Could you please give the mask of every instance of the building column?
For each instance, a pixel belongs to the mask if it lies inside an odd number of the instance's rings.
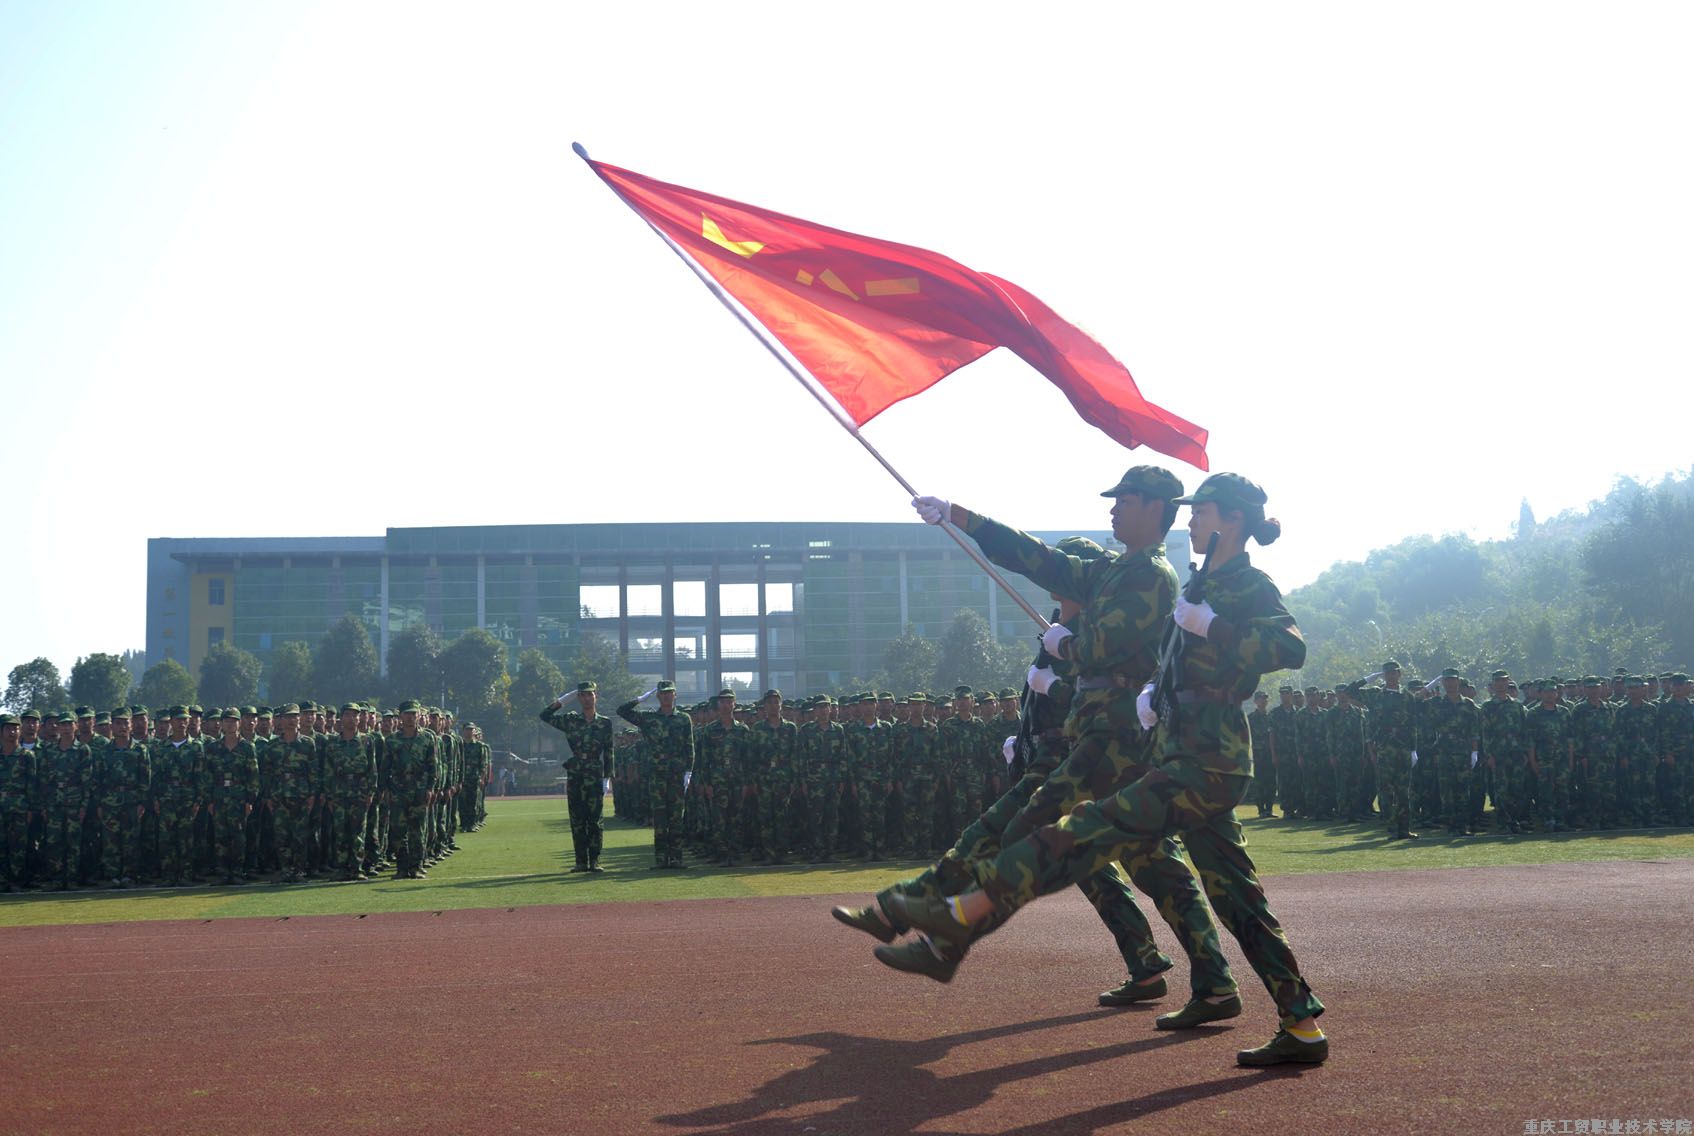
[[[713,556],[706,585],[706,628],[707,642],[706,646],[709,672],[706,685],[708,693],[712,693],[713,678],[718,678],[720,685],[723,665],[721,638],[722,617],[720,599],[721,568],[719,557]]]
[[[476,580],[477,628],[486,629],[486,555],[479,553],[476,559],[477,575]]]
[[[768,609],[766,595],[766,561],[761,557],[756,565],[757,604],[758,616],[758,644],[756,652],[756,663],[759,675],[759,689],[761,693],[771,688]]]
[[[385,554],[380,557],[379,590],[379,673],[386,677],[390,626],[389,595],[389,557]]]
[[[900,625],[899,634],[903,635],[909,623],[908,571],[907,558],[907,553],[903,549],[897,553],[898,562],[899,620]]]
[[[674,566],[668,557],[665,562],[661,586],[665,667],[663,677],[675,681],[676,675],[675,650],[674,638],[675,632]]]

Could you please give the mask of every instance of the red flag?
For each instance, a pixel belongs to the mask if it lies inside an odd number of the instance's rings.
[[[590,159],[593,170],[635,210],[693,258],[778,339],[830,393],[857,425],[863,426],[891,404],[919,393],[998,346],[1009,348],[1061,389],[1082,418],[1128,448],[1143,445],[1207,470],[1207,431],[1145,400],[1127,369],[1098,343],[1017,285],[924,249],[861,236],[658,180]]]

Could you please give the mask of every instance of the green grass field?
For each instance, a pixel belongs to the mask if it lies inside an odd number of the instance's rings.
[[[489,822],[480,832],[461,835],[462,851],[431,870],[427,880],[145,890],[115,892],[87,891],[0,896],[0,927],[168,919],[198,919],[391,912],[572,903],[641,902],[686,899],[871,892],[922,866],[915,861],[738,868],[694,867],[685,872],[652,872],[651,831],[611,820],[607,826],[602,875],[572,875],[569,826],[563,798],[508,798],[489,801]],[[1436,837],[1410,842],[1386,842],[1374,827],[1251,819],[1243,819],[1255,861],[1264,876],[1295,873],[1472,867],[1597,860],[1652,860],[1694,857],[1694,829],[1663,829],[1549,836]]]

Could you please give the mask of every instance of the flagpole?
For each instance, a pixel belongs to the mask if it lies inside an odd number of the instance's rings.
[[[843,413],[835,403],[824,396],[800,365],[768,338],[766,330],[748,315],[694,259],[612,187],[614,192],[683,262],[708,290],[829,414],[851,436],[913,497],[919,496],[917,490],[862,434],[855,423]],[[1044,631],[1051,625],[945,516],[938,526]],[[589,157],[582,144],[573,142],[572,150],[587,163]]]

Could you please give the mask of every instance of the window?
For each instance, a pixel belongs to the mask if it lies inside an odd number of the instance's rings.
[[[223,642],[225,635],[225,628],[218,626],[207,628],[207,643],[208,649]]]
[[[720,640],[720,654],[723,659],[751,659],[757,657],[758,645],[758,636],[754,634],[724,634]]]
[[[225,604],[225,579],[221,577],[213,577],[208,580],[208,604],[212,606],[221,606]]]
[[[735,617],[756,616],[758,612],[758,585],[754,583],[726,583],[719,586],[719,608],[721,617]]]
[[[790,582],[766,582],[765,587],[766,609],[769,614],[794,612],[794,585]]]
[[[579,590],[579,599],[582,619],[605,619],[616,618],[621,614],[619,606],[619,589],[617,585],[582,585]]]
[[[659,616],[663,614],[662,597],[662,586],[657,584],[632,584],[627,587],[628,610],[627,614],[632,617]]]
[[[674,614],[679,617],[702,617],[706,615],[706,582],[702,580],[679,580],[674,581],[673,594]]]

